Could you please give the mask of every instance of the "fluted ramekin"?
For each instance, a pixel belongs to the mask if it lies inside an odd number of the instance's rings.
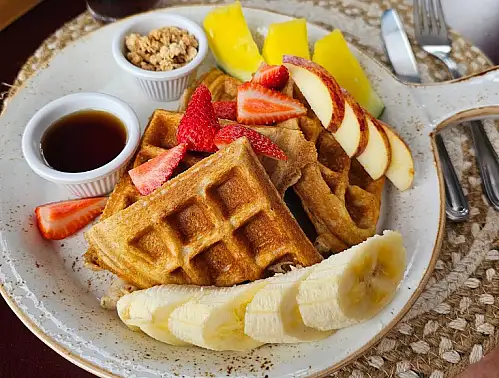
[[[178,100],[191,81],[196,78],[197,70],[205,58],[208,52],[208,44],[206,35],[201,27],[196,23],[186,18],[173,14],[168,13],[154,12],[131,17],[122,27],[115,37],[112,43],[112,53],[115,60],[119,67],[129,74],[135,77],[145,94],[154,101],[164,102]],[[195,36],[198,42],[198,52],[192,61],[181,67],[168,71],[151,71],[140,68],[129,62],[126,57],[125,37],[132,33],[138,33],[142,35],[146,35],[151,31],[160,28],[169,26],[175,26],[186,30]]]
[[[133,155],[139,143],[140,137],[140,125],[136,115],[129,105],[117,98],[106,94],[96,93],[78,93],[62,97],[46,105],[35,114],[28,123],[22,136],[22,149],[24,157],[31,169],[41,177],[47,180],[66,187],[73,194],[80,197],[90,197],[104,195],[112,191]],[[118,156],[108,163],[90,171],[75,173],[62,172],[54,169],[46,163],[41,150],[41,141],[46,130],[60,118],[69,114],[87,109],[104,111],[113,114],[123,123],[127,134],[125,146]]]

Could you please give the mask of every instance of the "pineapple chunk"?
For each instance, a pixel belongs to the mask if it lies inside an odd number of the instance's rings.
[[[290,21],[279,23],[274,23],[269,26],[268,33],[264,43],[263,52],[263,56],[266,62],[271,65],[277,65],[282,64],[282,55],[292,55],[308,59],[310,59],[306,21],[305,19],[295,19]]]
[[[360,64],[350,50],[340,30],[337,29],[332,32],[315,43],[313,61],[322,66],[336,79],[340,86],[349,92],[359,103],[362,107],[368,111],[375,117],[379,117],[384,109],[384,105],[372,87]]]
[[[206,16],[204,20],[203,25],[207,35],[210,48],[219,66],[227,73],[243,81],[247,81],[251,79],[252,75],[258,68],[263,61],[263,59],[254,40],[244,18],[240,2],[237,1],[226,6],[217,7]]]

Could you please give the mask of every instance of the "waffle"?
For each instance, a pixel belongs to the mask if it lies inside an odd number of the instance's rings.
[[[227,286],[264,277],[267,267],[287,260],[306,267],[320,261],[321,257],[307,238],[287,208],[253,151],[246,138],[241,138],[222,150],[206,158],[181,174],[170,180],[150,195],[143,197],[127,208],[93,226],[85,235],[89,244],[99,251],[100,257],[109,269],[123,279],[142,289],[166,283]]]
[[[263,126],[261,127],[253,127],[253,129],[267,136],[283,150],[289,158],[286,162],[265,157],[260,158],[278,192],[283,196],[285,191],[297,182],[301,175],[302,167],[318,159],[314,144],[305,140],[300,131]],[[145,131],[139,148],[135,158],[129,169],[142,164],[148,160],[177,145],[176,136],[177,128],[183,113],[158,109],[153,114]],[[125,173],[115,188],[108,201],[100,220],[103,220],[135,203],[141,196],[133,184],[129,175]],[[90,246],[84,256],[87,267],[97,270],[104,269],[110,270],[106,263],[100,259],[99,252]],[[185,170],[204,158],[203,154],[187,153],[174,175]]]
[[[381,198],[385,177],[373,181],[357,160],[349,158],[331,134],[324,129],[317,118],[302,117],[298,122],[307,139],[315,143],[318,154],[318,162],[307,165],[303,170],[301,177],[293,188],[301,200],[305,211],[314,225],[318,235],[315,242],[316,249],[323,254],[338,252],[363,241],[375,233],[381,205]]]

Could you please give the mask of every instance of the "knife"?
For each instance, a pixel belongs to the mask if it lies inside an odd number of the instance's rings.
[[[411,46],[402,24],[400,18],[395,10],[389,9],[382,14],[381,21],[381,34],[387,55],[398,78],[402,81],[414,83],[421,83],[421,78],[417,66],[415,57]],[[469,216],[469,206],[441,136],[436,134],[435,139],[444,177],[446,204],[446,214],[449,219],[455,221],[465,221]]]

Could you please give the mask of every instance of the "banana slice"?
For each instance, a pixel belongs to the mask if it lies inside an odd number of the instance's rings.
[[[253,349],[263,344],[244,334],[244,328],[246,307],[252,300],[254,296],[266,283],[265,281],[257,281],[250,284],[226,288],[207,287],[202,290],[200,297],[191,300],[176,309],[171,313],[169,321],[169,331],[179,339],[198,346],[214,350],[228,350],[241,351]]]
[[[177,338],[169,331],[168,322],[171,313],[174,309],[192,299],[198,297],[201,293],[198,286],[161,285],[144,290],[137,291],[126,295],[119,300],[117,304],[117,309],[120,319],[130,328],[136,331],[140,330],[153,338],[168,344],[175,345],[188,345],[188,343]]]
[[[246,309],[245,326],[244,332],[249,336],[256,340],[267,343],[294,343],[318,340],[329,336],[332,332],[319,331],[306,326],[303,322],[296,299],[300,283],[310,274],[311,268],[300,269],[281,275],[273,277],[268,280],[268,284],[259,291],[258,291],[253,299]]]
[[[406,262],[406,253],[400,233],[392,231],[385,231],[382,236],[377,235],[356,246],[331,257],[312,268],[312,272],[300,285],[297,297],[300,312],[306,325],[323,331],[344,328],[368,319],[372,317],[391,301],[404,274]]]

